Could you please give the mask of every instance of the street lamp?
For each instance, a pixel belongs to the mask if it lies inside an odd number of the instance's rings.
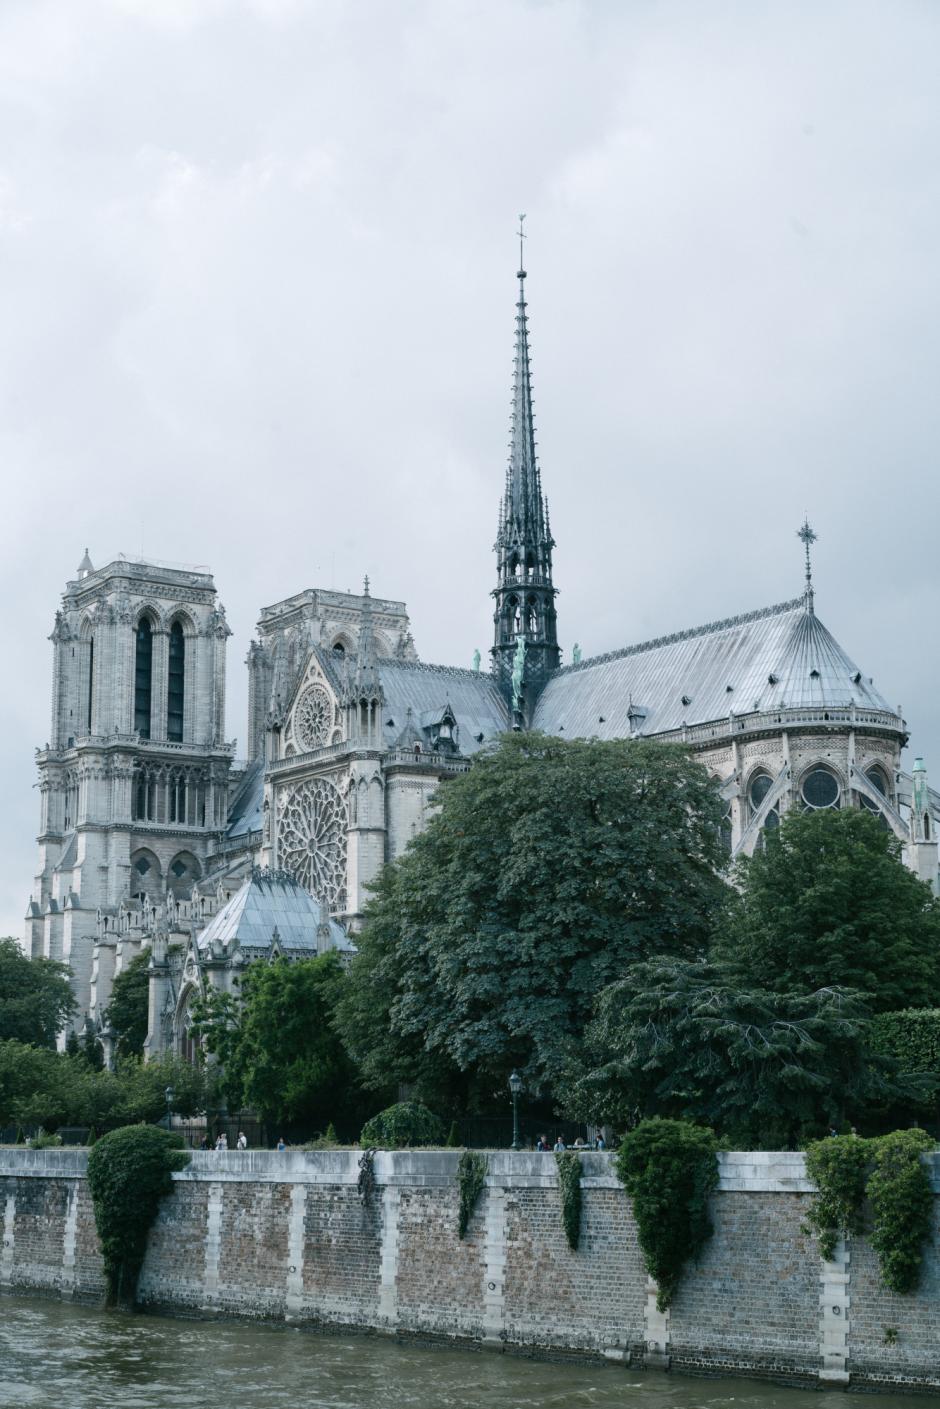
[[[512,1095],[513,1109],[513,1138],[511,1146],[512,1151],[518,1151],[520,1147],[518,1119],[518,1097],[523,1085],[523,1081],[517,1070],[513,1069],[508,1079],[509,1087]]]
[[[175,1096],[175,1092],[172,1086],[165,1087],[165,1097],[167,1109],[166,1120],[167,1131],[171,1130],[171,1118],[172,1106]]]

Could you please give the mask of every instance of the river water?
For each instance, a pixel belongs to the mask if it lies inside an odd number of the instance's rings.
[[[293,1329],[228,1322],[201,1322],[140,1315],[132,1316],[32,1299],[2,1298],[0,1302],[0,1406],[4,1409],[188,1409],[396,1409],[613,1409],[860,1409],[910,1409],[917,1403],[940,1404],[940,1400],[889,1395],[855,1396],[780,1388],[748,1380],[689,1379],[606,1364],[560,1364],[491,1353],[417,1348],[373,1336],[317,1334]]]

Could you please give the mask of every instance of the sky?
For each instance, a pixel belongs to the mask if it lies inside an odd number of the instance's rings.
[[[508,441],[518,213],[526,212],[529,310],[539,452],[555,537],[560,641],[590,655],[783,600],[801,592],[803,513],[818,532],[814,563],[817,613],[910,725],[913,746],[940,782],[940,701],[934,688],[940,424],[940,5],[912,0],[686,0],[0,0],[0,604],[5,662],[1,698],[0,933],[20,933],[35,864],[38,809],[33,753],[49,736],[53,614],[86,546],[97,565],[122,554],[211,567],[230,621],[227,732],[244,754],[246,655],[260,607],[313,585],[357,590],[368,572],[375,595],[406,600],[420,657],[463,666],[490,644],[495,529]]]

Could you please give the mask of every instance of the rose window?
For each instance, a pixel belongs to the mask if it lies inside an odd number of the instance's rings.
[[[305,782],[283,792],[278,799],[278,862],[282,868],[294,874],[299,882],[313,895],[326,901],[333,910],[345,906],[347,808],[339,791],[332,781],[322,778]]]
[[[316,684],[306,689],[301,696],[294,713],[293,729],[299,743],[304,750],[310,751],[320,748],[328,741],[333,719],[333,711],[332,702],[328,693],[322,685]]]

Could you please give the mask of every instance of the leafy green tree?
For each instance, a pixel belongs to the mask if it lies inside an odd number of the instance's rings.
[[[745,982],[791,992],[842,986],[862,992],[873,1012],[932,1005],[940,988],[940,900],[901,862],[900,843],[863,810],[819,811],[788,815],[762,851],[739,866],[740,890],[730,900],[712,952],[717,961],[738,973]]]
[[[583,1060],[571,1065],[563,1094],[567,1109],[579,1118],[608,1120],[622,1130],[644,1115],[684,1118],[715,1127],[724,1139],[740,1148],[791,1146],[851,1119],[861,1122],[872,1105],[913,1098],[921,1090],[916,1077],[897,1075],[890,1060],[871,1052],[869,1014],[858,994],[832,987],[809,993],[784,993],[739,985],[709,963],[662,959],[637,965],[600,995],[595,1018],[586,1029]]]
[[[0,938],[0,1041],[11,1039],[37,1047],[54,1048],[59,1034],[77,1007],[69,985],[69,971],[66,965],[43,958],[28,959],[13,938]]]
[[[104,1015],[105,1022],[115,1033],[117,1054],[121,1056],[140,1055],[147,1036],[149,1017],[149,974],[150,949],[146,948],[135,956],[114,980],[110,1001]]]
[[[342,961],[334,951],[313,958],[294,962],[281,959],[253,964],[242,977],[240,1001],[229,995],[213,995],[194,1006],[194,1030],[205,1038],[207,1048],[224,1064],[223,1088],[231,1105],[254,1107],[267,1122],[326,1124],[331,1118],[345,1125],[357,1118],[359,1102],[355,1070],[332,1023],[345,981]]]
[[[135,1058],[128,1058],[118,1064],[117,1075],[118,1101],[112,1117],[130,1122],[142,1121],[155,1122],[166,1114],[166,1087],[173,1088],[173,1114],[192,1116],[205,1108],[205,1074],[201,1066],[189,1063],[178,1057],[165,1057],[145,1063]],[[101,1123],[89,1118],[88,1124]]]
[[[40,1126],[52,1132],[60,1125],[70,1123],[73,1112],[81,1106],[81,1080],[78,1066],[71,1060],[48,1049],[10,1039],[0,1042],[0,1125]]]
[[[390,1080],[414,1083],[423,1098],[441,1106],[448,1090],[460,1101],[496,1090],[505,1102],[505,1080],[514,1065],[523,1071],[529,1092],[550,1090],[589,1016],[595,996],[633,961],[659,954],[698,955],[706,946],[712,913],[723,892],[718,796],[703,767],[677,747],[642,741],[563,741],[535,734],[506,735],[497,747],[439,790],[439,812],[398,861],[386,868],[376,888],[339,1012],[340,1027],[368,1085],[386,1086]]]

